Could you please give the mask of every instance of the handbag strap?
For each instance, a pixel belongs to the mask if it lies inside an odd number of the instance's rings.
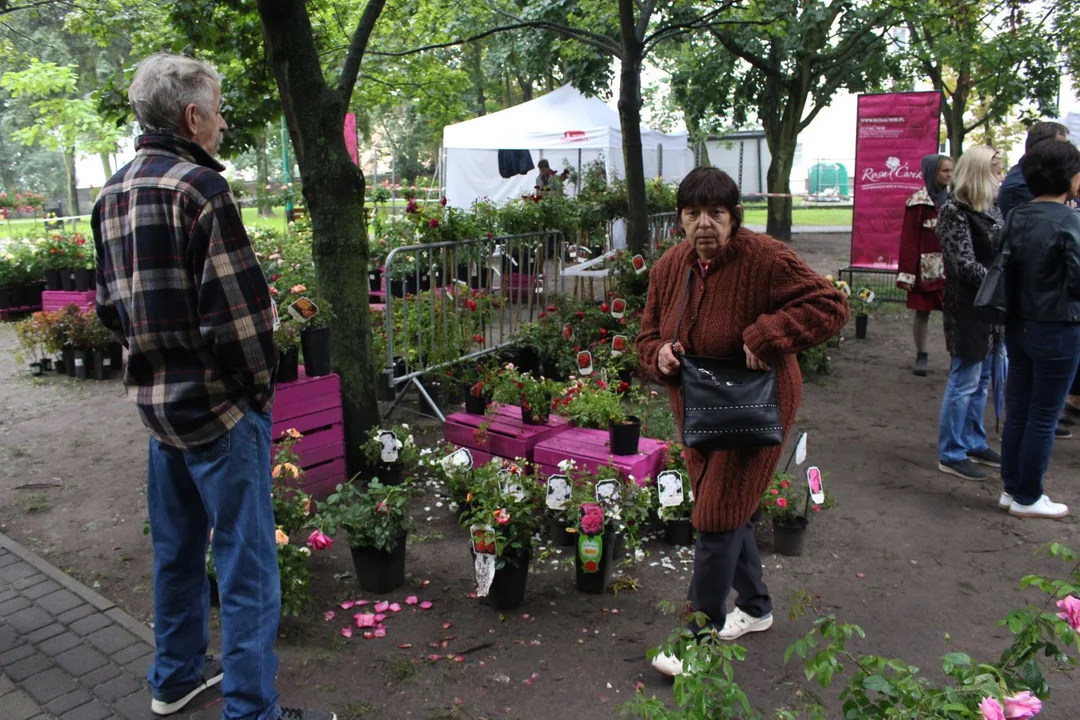
[[[671,343],[673,345],[678,342],[678,335],[685,310],[689,292],[692,284],[694,268],[690,267],[688,270],[681,301],[679,313]]]

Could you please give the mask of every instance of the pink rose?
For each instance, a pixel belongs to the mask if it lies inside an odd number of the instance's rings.
[[[312,550],[319,551],[329,549],[333,543],[332,539],[316,528],[309,536],[306,543]]]
[[[1066,621],[1074,631],[1080,632],[1080,598],[1070,595],[1057,602],[1057,607],[1064,612],[1058,613],[1059,618]]]
[[[1004,702],[1004,709],[1005,717],[1011,720],[1031,718],[1041,711],[1041,700],[1028,691],[1024,691],[1014,696],[1006,698]]]
[[[988,696],[982,700],[978,707],[982,712],[984,720],[1005,720],[1003,709],[999,702],[994,698]]]

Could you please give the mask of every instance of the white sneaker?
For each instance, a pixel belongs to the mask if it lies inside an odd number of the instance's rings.
[[[1000,509],[1008,511],[1013,502],[1013,497],[1009,494],[1005,492],[1002,492],[999,498],[998,505]]]
[[[773,625],[773,617],[771,613],[761,618],[753,617],[736,607],[732,612],[727,615],[724,626],[719,635],[722,640],[734,640],[748,633],[768,630]]]
[[[1009,513],[1017,517],[1032,518],[1044,518],[1053,519],[1065,517],[1068,513],[1068,507],[1064,504],[1052,502],[1048,496],[1044,494],[1036,502],[1031,505],[1021,505],[1014,500],[1009,507]]]
[[[661,652],[655,656],[651,663],[652,667],[663,675],[670,677],[674,677],[683,674],[683,665],[682,661],[672,655]]]

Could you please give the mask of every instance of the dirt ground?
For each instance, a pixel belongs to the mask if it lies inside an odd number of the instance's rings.
[[[913,376],[909,319],[898,305],[873,315],[866,341],[846,340],[832,354],[832,375],[806,386],[797,428],[809,431],[809,460],[821,467],[840,504],[811,524],[808,554],[798,559],[772,555],[764,532],[763,559],[778,618],[771,632],[743,638],[749,654],[735,675],[760,710],[795,704],[798,691],[814,691],[797,664],[784,665],[784,650],[811,625],[807,618],[792,622],[787,615],[796,592],[811,592],[824,610],[863,627],[868,635],[857,650],[901,658],[935,676],[943,653],[963,649],[977,658],[995,659],[1006,645],[1008,635],[994,625],[1007,611],[1039,596],[1017,589],[1024,574],[1064,570],[1044,556],[1040,546],[1055,540],[1080,549],[1077,519],[1025,522],[997,510],[998,479],[972,483],[936,470],[936,425],[948,367],[939,315],[932,320],[931,373],[926,379]],[[612,718],[642,680],[647,692],[670,698],[670,683],[647,667],[645,652],[663,641],[675,621],[657,612],[658,601],[684,599],[691,555],[651,541],[648,559],[625,572],[639,587],[599,598],[574,592],[572,565],[544,562],[530,573],[528,598],[519,610],[501,614],[469,598],[471,567],[464,539],[444,501],[431,493],[413,508],[420,526],[409,542],[410,585],[389,598],[401,602],[409,593],[433,602],[432,610],[407,610],[391,619],[386,639],[341,638],[339,630],[348,614],[335,605],[359,597],[345,543],[314,557],[311,569],[319,603],[307,616],[282,624],[280,686],[286,703],[334,708],[342,718]],[[119,382],[32,381],[9,359],[0,372],[0,529],[149,623],[151,615],[149,538],[143,535],[146,435]],[[1080,509],[1080,440],[1058,441],[1046,484],[1053,497]],[[822,273],[846,266],[848,235],[800,237],[793,245]],[[1080,706],[1080,685],[1058,674],[1041,718],[1070,718]],[[0,356],[12,358],[14,333],[0,326]],[[465,663],[426,662],[427,654],[465,653]],[[835,711],[836,687],[823,695]],[[339,617],[327,623],[323,613],[333,608]]]

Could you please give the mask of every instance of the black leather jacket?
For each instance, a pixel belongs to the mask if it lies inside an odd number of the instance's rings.
[[[1028,202],[1019,206],[1009,215],[1002,240],[1009,243],[1010,255],[1007,271],[1009,294],[1008,298],[1009,318],[1043,322],[1080,323],[1080,212],[1055,202]]]

